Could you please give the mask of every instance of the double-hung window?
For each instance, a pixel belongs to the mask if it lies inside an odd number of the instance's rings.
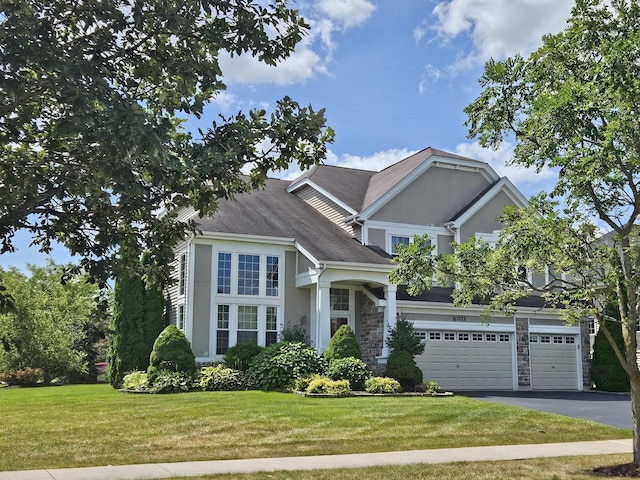
[[[392,255],[397,255],[398,253],[397,248],[398,246],[402,246],[404,247],[409,245],[412,239],[408,236],[402,236],[392,235],[391,238],[391,251]]]

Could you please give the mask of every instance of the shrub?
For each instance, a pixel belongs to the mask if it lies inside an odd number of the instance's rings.
[[[404,351],[409,353],[412,358],[423,353],[426,345],[416,333],[412,323],[404,317],[402,317],[397,320],[396,324],[390,331],[389,337],[387,340],[387,346],[393,351]]]
[[[43,380],[43,370],[39,368],[26,367],[26,368],[19,370],[10,370],[0,373],[0,381],[9,385],[33,385]]]
[[[227,366],[228,367],[236,370],[245,371],[249,368],[252,360],[264,349],[255,342],[251,341],[238,344],[228,349],[224,356],[224,361]]]
[[[302,326],[298,325],[286,326],[281,333],[281,341],[285,342],[298,343],[303,343],[309,346],[309,340],[307,336],[306,330]]]
[[[372,376],[372,372],[365,362],[359,359],[352,357],[345,357],[347,358],[334,359],[330,364],[326,375],[333,380],[348,380],[352,390],[364,390],[366,380]]]
[[[326,394],[340,396],[347,396],[351,391],[348,380],[332,380],[325,376],[319,376],[319,375],[311,380],[306,390],[307,393]]]
[[[391,378],[385,377],[373,377],[368,379],[365,383],[365,391],[369,393],[398,393],[402,392],[402,388],[400,384],[397,380]]]
[[[154,343],[153,350],[150,357],[150,364],[147,370],[150,382],[155,386],[157,377],[160,373],[165,371],[172,372],[179,372],[191,378],[195,376],[196,369],[195,364],[195,358],[188,340],[183,333],[174,325],[169,325],[163,330]]]
[[[404,391],[414,391],[416,386],[422,382],[423,378],[422,372],[416,364],[410,353],[402,350],[393,350],[388,358],[384,375],[398,380]]]
[[[619,392],[628,392],[630,388],[629,378],[620,363],[604,333],[602,326],[596,335],[593,348],[594,350],[591,366],[591,377],[597,389],[602,391]],[[616,343],[624,354],[622,332],[622,327],[621,323],[608,321],[606,326]]]
[[[440,385],[435,381],[427,381],[429,382],[424,382],[417,385],[416,386],[415,390],[419,392],[430,393],[436,393],[440,391]]]
[[[140,391],[144,391],[149,389],[149,382],[147,373],[143,371],[132,371],[124,376],[122,382],[122,388],[126,390]]]
[[[307,391],[307,389],[312,380],[322,376],[318,374],[313,374],[311,375],[307,375],[297,378],[294,382],[294,390],[299,392],[303,392]]]
[[[228,391],[247,390],[247,382],[245,376],[242,371],[229,368],[223,365],[203,367],[199,373],[198,386],[204,391]]]
[[[185,392],[191,390],[193,387],[193,376],[181,371],[174,371],[162,370],[155,375],[151,390],[154,393],[168,393]]]
[[[288,390],[292,388],[296,379],[314,373],[324,373],[325,367],[323,360],[312,348],[302,343],[278,342],[267,347],[255,357],[248,372],[255,376],[256,386],[263,390]]]
[[[350,357],[361,359],[361,350],[353,332],[349,326],[345,324],[339,328],[330,340],[328,345],[322,356],[329,362],[335,359]]]

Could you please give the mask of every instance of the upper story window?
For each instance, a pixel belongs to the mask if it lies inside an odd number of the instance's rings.
[[[411,243],[411,238],[407,236],[401,236],[391,235],[391,253],[392,255],[396,255],[398,254],[397,247],[400,246],[407,246]]]
[[[231,294],[231,270],[232,266],[231,261],[231,253],[218,253],[218,272],[217,293],[227,294]]]
[[[185,295],[186,277],[186,254],[181,254],[179,258],[179,267],[178,290],[178,295]]]
[[[247,254],[241,253],[219,252],[217,256],[217,281],[216,290],[217,294],[236,296],[277,297],[281,296],[280,283],[280,275],[281,257],[273,255]]]
[[[350,311],[349,293],[349,289],[343,288],[330,288],[330,303],[332,311]]]
[[[279,257],[275,256],[267,256],[266,261],[266,296],[278,296],[279,270]]]
[[[260,255],[252,255],[240,254],[238,257],[238,278],[237,289],[238,295],[252,295],[256,296],[260,294],[259,288],[260,286]]]

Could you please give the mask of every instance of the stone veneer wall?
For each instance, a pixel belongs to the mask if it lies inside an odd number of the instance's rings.
[[[356,302],[358,303],[359,317],[356,324],[357,339],[361,347],[362,359],[372,370],[375,375],[381,375],[384,370],[385,366],[378,363],[377,357],[381,355],[383,346],[384,313],[379,311],[372,301],[365,295],[361,292],[356,292]]]
[[[590,390],[592,386],[591,378],[590,374],[591,358],[590,332],[589,325],[589,320],[584,320],[580,322],[580,343],[582,363],[583,387],[584,390]]]
[[[517,361],[518,375],[518,385],[521,387],[531,387],[530,357],[529,346],[529,323],[528,318],[515,318],[516,336]]]

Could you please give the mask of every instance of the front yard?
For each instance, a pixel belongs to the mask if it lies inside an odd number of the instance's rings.
[[[75,385],[75,386],[10,389],[0,389],[0,470],[12,470],[140,463],[369,452],[483,445],[518,444],[628,438],[631,432],[581,420],[469,399],[464,397],[381,397],[305,398],[290,394],[258,392],[202,392],[166,395],[136,395],[119,393],[107,385]]]

